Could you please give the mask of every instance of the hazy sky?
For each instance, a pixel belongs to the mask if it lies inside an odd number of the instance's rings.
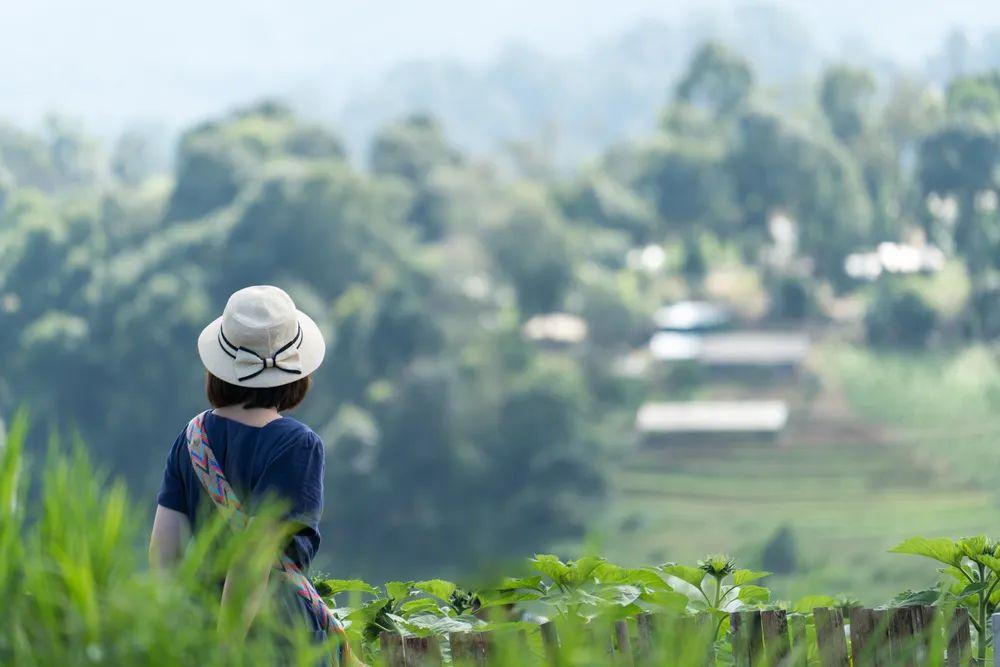
[[[555,54],[571,54],[649,18],[671,20],[699,11],[729,13],[736,2],[717,0],[508,0],[481,3],[468,0],[239,0],[173,0],[168,3],[144,3],[131,0],[0,0],[0,117],[30,124],[51,109],[83,117],[89,124],[118,123],[126,119],[162,119],[172,123],[216,111],[230,103],[270,92],[284,94],[321,85],[331,98],[373,79],[389,65],[414,58],[450,57],[468,61],[485,61],[510,42],[525,42]],[[953,0],[780,0],[774,3],[797,9],[826,49],[835,50],[850,36],[863,36],[872,49],[912,65],[939,47],[946,32],[957,25],[975,35],[1000,23],[1000,3]]]

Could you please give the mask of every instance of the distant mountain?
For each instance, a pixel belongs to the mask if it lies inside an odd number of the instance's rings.
[[[414,111],[429,112],[441,120],[452,140],[465,149],[478,152],[495,150],[510,142],[529,141],[544,148],[557,164],[570,164],[595,154],[610,144],[648,132],[653,128],[693,50],[707,39],[719,40],[750,59],[761,82],[793,95],[817,71],[823,60],[806,26],[792,11],[762,5],[742,7],[728,16],[704,13],[675,24],[656,21],[642,23],[616,38],[598,44],[576,58],[556,58],[528,46],[511,46],[487,66],[473,66],[447,61],[420,61],[394,67],[375,85],[352,94],[335,121],[354,155],[363,155],[372,134],[385,123]]]

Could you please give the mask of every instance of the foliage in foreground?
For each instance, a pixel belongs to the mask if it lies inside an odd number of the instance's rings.
[[[167,576],[147,570],[143,548],[147,513],[131,506],[124,488],[94,470],[81,446],[68,455],[53,448],[39,474],[40,490],[29,490],[23,448],[26,419],[22,415],[15,420],[0,454],[0,599],[5,600],[5,622],[0,625],[0,663],[24,665],[320,664],[325,650],[309,644],[306,633],[284,622],[276,604],[264,607],[244,645],[232,645],[217,633],[219,586],[233,552],[274,553],[276,537],[252,530],[233,536],[222,521],[207,518],[175,572]],[[857,601],[814,595],[792,603],[774,599],[764,584],[769,573],[739,568],[730,556],[712,555],[692,565],[674,563],[630,569],[591,555],[567,562],[543,553],[530,560],[531,573],[471,591],[444,579],[388,583],[377,587],[363,581],[316,577],[317,587],[342,617],[355,648],[372,664],[380,664],[378,637],[383,630],[419,636],[490,630],[498,640],[502,664],[522,664],[542,655],[539,626],[545,619],[557,622],[568,665],[601,664],[607,660],[605,635],[612,621],[633,619],[642,612],[714,620],[700,626],[722,665],[730,663],[729,613],[736,610],[782,608],[805,625],[809,646],[816,647],[811,610],[816,607],[854,607]],[[968,606],[978,635],[1000,600],[1000,547],[984,536],[959,540],[913,538],[896,547],[897,552],[927,556],[944,564],[945,581],[935,588],[899,596],[893,605],[940,603],[942,607]],[[678,662],[691,649],[683,641],[670,649]],[[981,642],[978,654],[986,654],[986,642]]]

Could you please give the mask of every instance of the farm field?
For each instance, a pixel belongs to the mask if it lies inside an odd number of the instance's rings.
[[[628,562],[685,561],[718,551],[733,551],[751,559],[782,526],[792,529],[797,565],[794,573],[769,580],[779,597],[793,598],[821,591],[842,593],[873,604],[887,601],[905,588],[933,584],[936,574],[927,564],[886,553],[906,537],[997,533],[998,487],[988,483],[1000,473],[990,439],[969,432],[968,419],[988,427],[988,405],[978,398],[980,389],[965,387],[962,366],[979,368],[978,383],[991,378],[988,365],[970,363],[967,353],[946,364],[938,358],[902,361],[826,346],[814,361],[825,389],[810,410],[802,406],[787,433],[777,443],[743,443],[639,449],[613,476],[612,497],[602,528],[601,548],[610,558]],[[917,438],[919,427],[934,423],[933,438]],[[938,398],[941,392],[954,397],[951,404]],[[956,438],[941,437],[952,427]],[[905,422],[910,413],[922,416]]]

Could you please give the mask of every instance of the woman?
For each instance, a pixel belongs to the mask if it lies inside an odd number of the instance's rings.
[[[214,408],[195,417],[176,440],[168,456],[150,540],[150,563],[155,568],[170,568],[180,560],[186,540],[197,527],[198,512],[222,509],[238,529],[250,522],[254,504],[273,496],[290,506],[287,516],[293,534],[283,553],[275,555],[275,568],[247,566],[254,558],[234,558],[225,578],[221,598],[220,622],[237,619],[226,627],[227,640],[241,641],[246,634],[271,576],[285,578],[293,613],[300,613],[317,639],[343,639],[343,630],[304,576],[320,545],[319,521],[323,504],[324,447],[320,437],[304,424],[280,413],[298,406],[310,389],[310,376],[322,363],[325,351],[323,336],[313,320],[297,309],[288,294],[274,286],[252,286],[232,294],[221,316],[203,329],[198,341],[199,356],[207,371],[207,399]],[[250,591],[250,604],[235,610],[236,591]],[[356,664],[343,640],[337,650],[344,663]]]

